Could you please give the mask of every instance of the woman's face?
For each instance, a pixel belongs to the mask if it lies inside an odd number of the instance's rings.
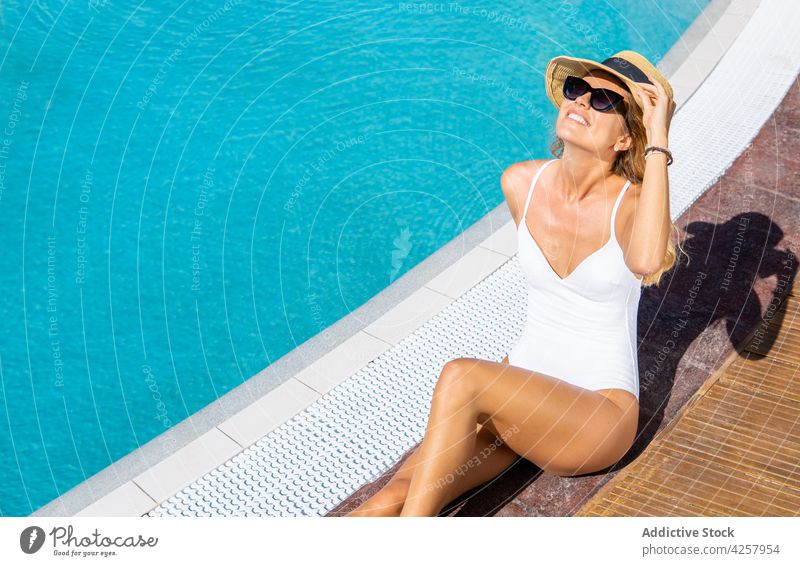
[[[626,132],[624,115],[625,109],[620,107],[609,112],[601,112],[591,108],[590,101],[590,93],[588,92],[574,100],[564,99],[560,107],[556,125],[556,134],[564,141],[565,145],[571,144],[596,153],[602,158],[613,160],[616,152],[623,151],[630,146],[630,137]],[[634,104],[631,94],[621,81],[611,74],[599,70],[581,77],[593,88],[603,88],[615,91],[625,97],[625,104]],[[588,123],[588,126],[570,117],[570,114],[577,114]]]

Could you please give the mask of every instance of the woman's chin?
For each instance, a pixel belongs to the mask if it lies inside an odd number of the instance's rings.
[[[561,123],[556,129],[556,134],[563,140],[568,140],[578,142],[578,144],[580,139],[587,140],[591,138],[587,127],[577,123]]]
[[[559,138],[563,141],[565,145],[571,145],[583,149],[587,149],[587,150],[596,148],[596,144],[588,133],[587,131],[582,134],[571,131],[558,131],[557,134]]]

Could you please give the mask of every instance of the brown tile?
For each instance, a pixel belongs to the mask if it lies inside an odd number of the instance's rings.
[[[642,451],[646,449],[654,437],[670,420],[664,416],[663,406],[656,407],[652,409],[643,405],[639,409],[639,424],[636,438],[631,448],[625,456],[621,459],[620,464],[622,467],[626,466],[640,455]]]
[[[748,323],[743,330],[737,330],[735,321],[718,320],[712,325],[706,328],[700,336],[694,340],[684,355],[680,369],[682,371],[686,371],[693,367],[710,373],[715,368],[719,366],[735,348],[734,340],[739,335],[754,328],[760,319],[754,318],[752,322]],[[745,324],[741,320],[737,323],[741,326]],[[696,376],[692,373],[691,378]]]
[[[640,314],[647,322],[665,314],[691,311],[696,332],[718,319],[741,319],[744,313],[744,323],[757,312],[758,297],[753,294],[760,289],[775,275],[786,271],[786,263],[791,257],[791,237],[800,232],[784,233],[764,215],[754,212],[714,224],[710,223],[692,222],[686,226],[689,236],[682,242],[689,259],[684,258],[660,289],[647,289],[640,302]]]
[[[740,232],[739,223],[745,232],[760,231],[767,233],[774,233],[774,237],[769,240],[777,244],[786,233],[796,233],[800,223],[800,185],[784,183],[780,192],[761,185],[746,185],[738,180],[724,178],[711,186],[701,198],[703,206],[710,208],[717,216],[719,223],[729,223],[737,228],[733,233]],[[800,164],[797,168],[798,179],[800,179]],[[690,225],[689,221],[681,225]]]
[[[797,196],[797,187],[798,153],[800,149],[797,126],[791,127],[779,125],[774,118],[770,118],[752,141],[724,174],[722,179],[745,187],[760,186],[790,196]]]
[[[693,222],[707,222],[715,224],[721,220],[720,215],[720,206],[718,193],[711,191],[713,185],[695,200],[691,205],[674,223],[683,230],[685,226]]]
[[[776,123],[781,127],[785,127],[800,128],[800,82],[796,79],[779,106],[775,113]],[[798,157],[796,154],[794,157]]]
[[[573,515],[596,491],[602,484],[611,479],[616,472],[612,469],[582,476],[566,477],[545,473],[518,495],[516,501],[528,510],[530,516],[564,517]]]
[[[498,511],[494,516],[499,517],[526,517],[530,516],[528,510],[515,501],[510,502],[500,509]]]
[[[539,468],[523,458],[519,458],[516,462],[493,479],[463,495],[443,508],[442,513],[448,516],[495,516],[506,506],[512,503],[517,495],[534,481],[542,473]]]
[[[678,271],[668,290],[649,290],[641,299],[638,324],[638,354],[640,381],[640,400],[642,404],[651,408],[663,406],[673,394],[677,377],[689,366],[708,371],[719,356],[734,349],[726,329],[727,321],[734,309],[726,310],[718,289],[708,282],[712,277],[701,278],[688,270]]]

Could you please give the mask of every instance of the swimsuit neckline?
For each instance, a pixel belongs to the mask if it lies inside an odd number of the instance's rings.
[[[596,256],[612,243],[612,240],[616,240],[613,230],[611,237],[599,248],[591,253],[582,260],[570,273],[563,277],[558,274],[552,266],[543,251],[530,232],[523,218],[519,228],[524,230],[527,235],[529,240],[534,244],[534,246],[543,259],[549,270],[558,281],[565,282],[571,278],[578,270],[594,256]]]
[[[586,263],[593,257],[600,254],[604,250],[614,241],[618,243],[615,232],[615,226],[616,214],[621,201],[622,197],[631,184],[629,179],[625,184],[616,198],[612,211],[610,222],[610,237],[602,246],[585,257],[570,273],[563,277],[557,273],[542,249],[531,233],[526,220],[528,210],[535,185],[541,172],[551,163],[558,160],[554,159],[541,166],[535,175],[531,184],[522,217],[517,228],[518,235],[521,229],[526,233],[529,239],[543,259],[548,268],[548,270],[560,283],[564,283],[571,279],[574,274]]]

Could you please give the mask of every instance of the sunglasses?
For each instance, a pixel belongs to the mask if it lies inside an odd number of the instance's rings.
[[[599,88],[593,88],[583,79],[571,75],[567,76],[563,84],[563,93],[564,97],[570,100],[574,100],[590,91],[590,104],[592,108],[600,112],[609,112],[624,105],[624,97],[618,93],[609,89]]]

